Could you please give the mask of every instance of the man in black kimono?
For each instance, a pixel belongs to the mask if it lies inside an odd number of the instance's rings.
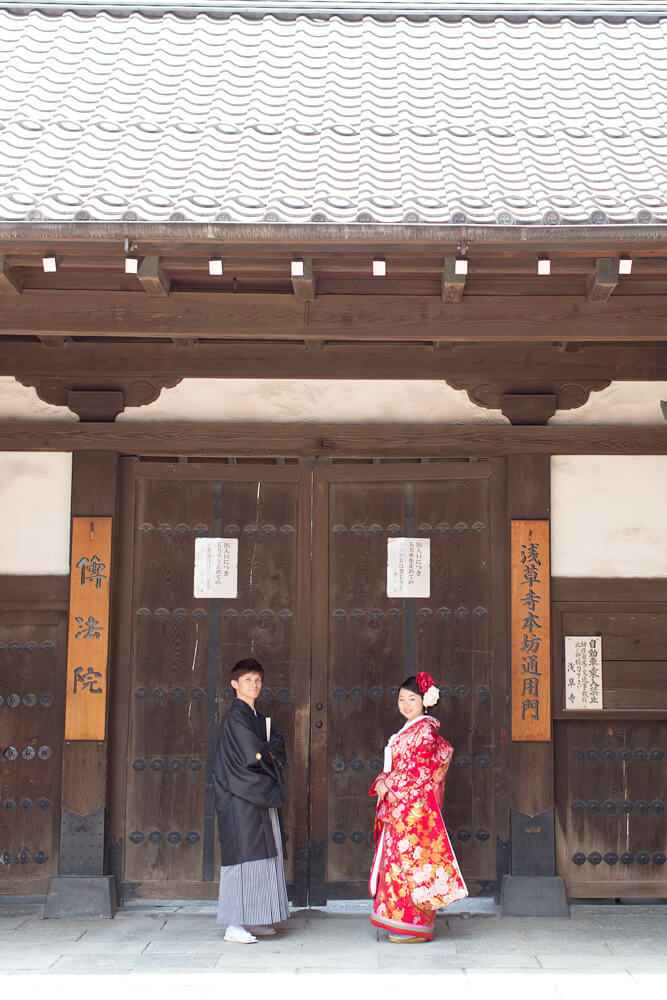
[[[215,791],[221,852],[221,866],[218,923],[228,925],[223,939],[237,943],[255,943],[258,937],[275,934],[272,924],[290,917],[284,874],[282,838],[278,811],[284,802],[284,784],[282,773],[286,760],[284,738],[270,729],[270,721],[254,708],[263,683],[264,669],[256,659],[248,658],[238,662],[231,671],[230,682],[236,696],[221,724],[212,779]]]

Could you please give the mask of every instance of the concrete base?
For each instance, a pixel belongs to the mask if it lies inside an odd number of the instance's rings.
[[[502,881],[500,908],[500,916],[530,917],[569,917],[569,911],[563,878],[558,876],[513,876],[505,875]]]
[[[112,918],[116,913],[118,906],[115,880],[113,876],[88,877],[63,876],[51,878],[43,915],[45,919],[67,917],[99,917]]]

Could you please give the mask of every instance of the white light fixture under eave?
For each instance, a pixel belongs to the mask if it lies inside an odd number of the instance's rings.
[[[543,276],[549,276],[551,273],[551,260],[547,257],[539,257],[537,263],[537,271],[538,275]]]
[[[42,259],[43,271],[49,273],[53,273],[57,271],[57,260],[55,256],[44,256]]]
[[[208,265],[209,275],[214,276],[221,276],[223,273],[223,260],[219,258],[209,259]]]
[[[297,278],[304,277],[304,261],[300,260],[291,260],[291,278]]]
[[[372,264],[372,273],[374,277],[382,277],[386,276],[386,260],[379,258],[374,258]]]
[[[125,257],[125,274],[138,274],[138,259],[131,257]]]
[[[633,261],[630,257],[625,256],[619,258],[618,265],[618,271],[619,275],[627,275],[631,274]]]
[[[456,275],[462,275],[464,276],[468,274],[468,259],[463,256],[457,256],[454,269]]]

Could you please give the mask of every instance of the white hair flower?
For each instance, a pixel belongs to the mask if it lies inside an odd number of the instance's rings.
[[[432,684],[423,694],[423,703],[426,708],[433,707],[439,700],[440,695],[439,688]]]

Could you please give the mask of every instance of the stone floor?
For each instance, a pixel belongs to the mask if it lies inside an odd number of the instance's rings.
[[[216,923],[214,904],[137,901],[126,904],[113,920],[69,919],[43,920],[41,904],[0,898],[0,982],[14,994],[23,986],[26,996],[87,996],[102,1000],[122,992],[122,1000],[159,990],[161,997],[217,997],[238,989],[271,990],[271,997],[311,997],[314,991],[343,989],[352,999],[380,986],[384,997],[402,996],[416,988],[456,990],[457,1000],[498,997],[581,998],[587,1000],[618,998],[663,997],[667,989],[667,905],[572,904],[570,918],[500,918],[491,901],[472,901],[467,910],[451,911],[438,917],[436,941],[423,945],[392,945],[368,923],[368,903],[333,904],[327,909],[297,910],[276,936],[249,946],[226,944]]]

